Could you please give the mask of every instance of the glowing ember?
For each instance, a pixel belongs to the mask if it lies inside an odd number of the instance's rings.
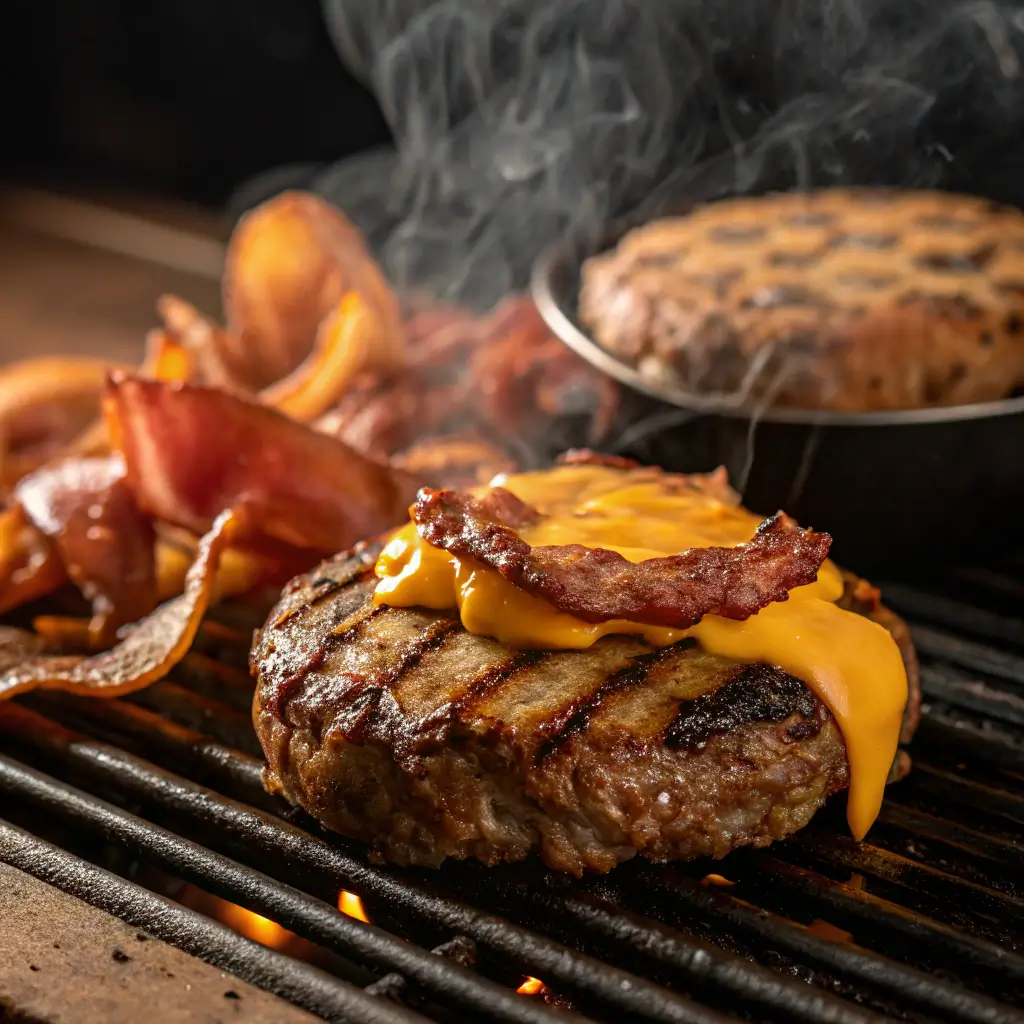
[[[844,943],[852,941],[852,933],[842,929],[822,919],[814,919],[806,927],[809,932],[819,937],[828,941]]]
[[[281,949],[288,943],[291,933],[273,921],[233,904],[224,902],[218,907],[217,917],[226,925],[248,938],[274,949]]]
[[[518,994],[529,995],[535,995],[543,991],[545,987],[544,983],[539,979],[532,977],[527,977],[517,990]]]
[[[369,923],[369,919],[366,913],[362,901],[359,896],[351,892],[342,890],[339,894],[338,901],[338,909],[343,913],[349,916],[367,923]]]
[[[702,884],[720,887],[730,887],[736,884],[734,882],[719,874],[711,873],[702,878]]]

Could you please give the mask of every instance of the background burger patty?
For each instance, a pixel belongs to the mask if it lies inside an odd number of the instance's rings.
[[[266,784],[336,831],[371,844],[375,856],[402,864],[436,866],[448,857],[476,857],[488,863],[520,859],[537,847],[550,867],[570,872],[605,871],[638,852],[654,860],[718,856],[744,845],[763,846],[804,826],[828,795],[849,785],[844,742],[830,713],[802,682],[766,664],[744,665],[702,651],[690,640],[657,650],[636,637],[608,636],[584,651],[519,651],[468,633],[451,613],[372,606],[373,565],[380,548],[376,543],[336,557],[290,585],[256,641],[252,661],[258,676],[253,718],[267,758]],[[866,587],[850,577],[846,602],[865,604]],[[876,604],[861,609],[900,625]],[[905,739],[912,728],[917,700],[911,699]]]
[[[579,315],[599,344],[650,378],[692,393],[724,392],[778,405],[856,411],[952,405],[1006,399],[1024,382],[1024,213],[975,197],[933,192],[860,188],[736,198],[702,205],[687,216],[655,220],[626,234],[616,247],[585,262],[582,275]]]

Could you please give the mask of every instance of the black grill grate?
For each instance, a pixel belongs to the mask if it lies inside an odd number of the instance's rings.
[[[489,870],[475,864],[455,864],[431,874],[369,866],[362,853],[263,791],[248,710],[251,689],[238,643],[247,623],[208,624],[200,647],[169,679],[130,701],[92,701],[48,694],[0,707],[0,858],[327,1019],[342,1021],[497,1021],[521,1024],[567,1019],[566,1012],[597,1021],[719,1022],[733,1019],[861,1024],[874,1020],[1024,1022],[1024,777],[1024,617],[1013,612],[1024,593],[1024,578],[1003,570],[961,570],[918,588],[887,587],[888,600],[911,619],[922,660],[925,706],[910,776],[893,788],[867,844],[855,844],[844,831],[841,800],[824,809],[804,832],[767,850],[736,853],[717,865],[625,865],[605,877],[577,883],[526,865]],[[250,910],[337,955],[330,971],[266,948],[145,887],[153,869]],[[362,896],[374,925],[363,924],[334,909],[342,888]],[[561,998],[561,1008],[514,992],[524,975],[540,978]],[[717,869],[730,885],[709,885],[702,876]]]

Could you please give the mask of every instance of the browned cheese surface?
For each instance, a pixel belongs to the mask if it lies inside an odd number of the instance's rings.
[[[338,556],[291,584],[256,641],[252,659],[258,678],[253,718],[267,757],[266,783],[336,831],[372,844],[374,856],[399,863],[435,866],[447,857],[476,857],[489,863],[520,859],[537,849],[550,866],[570,872],[603,871],[639,853],[656,860],[723,855],[737,846],[763,846],[804,826],[827,796],[849,783],[845,747],[830,713],[801,682],[766,665],[743,665],[703,652],[689,640],[658,651],[636,637],[608,636],[586,651],[523,652],[466,632],[453,614],[372,606],[373,566],[379,547],[373,544],[353,554]]]
[[[579,313],[598,343],[654,379],[698,392],[743,393],[782,405],[855,411],[963,404],[1005,398],[1024,384],[1024,213],[989,201],[951,194],[862,189],[735,199],[709,204],[684,217],[654,221],[626,235],[616,248],[585,263]]]

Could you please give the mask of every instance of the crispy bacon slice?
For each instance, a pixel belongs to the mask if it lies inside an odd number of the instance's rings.
[[[249,517],[242,511],[226,511],[218,517],[211,530],[201,541],[196,558],[187,575],[182,595],[160,606],[148,616],[132,626],[112,649],[89,657],[42,654],[42,640],[18,630],[0,630],[0,701],[37,688],[63,690],[83,696],[115,697],[142,689],[161,678],[182,659],[191,646],[210,601],[218,563],[225,548],[249,529]]]
[[[8,493],[22,476],[32,471],[63,450],[97,415],[106,376],[113,367],[109,360],[68,357],[41,357],[11,364],[0,371],[0,492]]]
[[[246,215],[233,232],[227,254],[223,286],[228,335],[239,340],[245,363],[258,386],[265,387],[294,370],[312,349],[320,324],[348,291],[355,291],[375,310],[387,335],[402,335],[404,328],[397,298],[369,251],[361,233],[331,204],[311,194],[288,192],[271,199]]]
[[[125,465],[119,454],[100,458],[65,458],[26,477],[18,484],[14,496],[36,528],[50,539],[68,576],[92,605],[91,642],[97,648],[109,643],[118,627],[151,611],[156,606],[156,587],[154,569],[154,534],[151,522],[140,511],[125,478]]]
[[[536,520],[540,513],[500,487],[481,500],[454,491],[422,489],[413,508],[413,519],[422,538],[431,545],[490,566],[516,586],[585,621],[596,622],[618,619],[680,629],[691,627],[708,614],[744,620],[771,603],[786,600],[791,589],[813,582],[830,548],[831,537],[800,528],[781,512],[762,523],[751,542],[737,547],[694,548],[677,555],[632,563],[615,551],[572,545],[530,547],[515,530]]]
[[[0,512],[0,614],[52,593],[64,584],[67,578],[60,559],[51,543],[32,523],[20,505],[14,504]]]
[[[363,372],[390,373],[402,367],[404,335],[400,332],[386,331],[378,314],[357,292],[348,292],[320,325],[313,351],[291,374],[260,392],[261,400],[294,418],[306,422],[323,415],[336,404],[356,377]]]
[[[262,533],[292,546],[324,552],[340,550],[401,521],[416,492],[415,478],[366,458],[336,440],[296,422],[273,409],[237,395],[213,389],[124,377],[110,380],[106,407],[125,459],[128,481],[141,508],[155,517],[201,535],[221,510],[246,503]]]
[[[188,381],[193,373],[193,360],[185,346],[164,331],[155,329],[147,333],[145,345],[145,358],[138,370],[140,376],[167,381]],[[108,420],[101,414],[67,446],[65,454],[76,456],[97,456],[110,454],[112,447]],[[105,391],[107,372],[104,376],[103,387]]]
[[[174,295],[166,294],[157,299],[157,310],[164,324],[163,337],[172,339],[186,355],[188,372],[177,379],[195,379],[207,385],[252,390],[257,386],[258,374],[250,370],[240,341],[186,301]],[[154,376],[160,379],[173,379],[156,372],[144,373],[143,376]]]

